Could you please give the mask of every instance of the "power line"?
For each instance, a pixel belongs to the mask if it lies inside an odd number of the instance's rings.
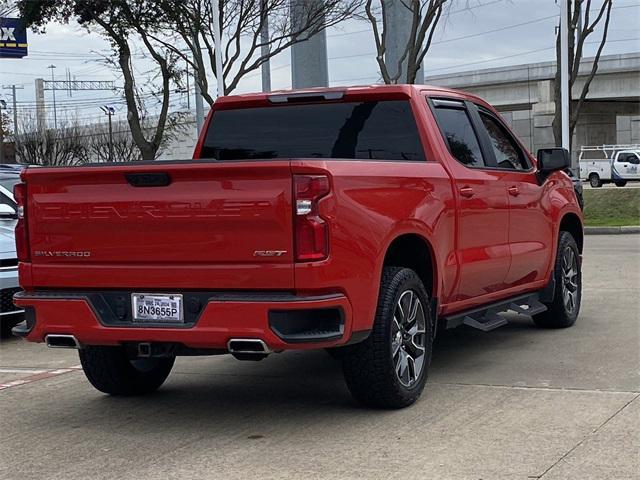
[[[504,2],[506,0],[493,0],[485,3],[456,10],[453,10],[446,13],[448,15],[452,15],[460,13],[468,12],[475,9],[480,8],[498,3]],[[349,32],[343,32],[331,34],[327,34],[327,38],[339,37],[369,32],[372,30],[369,28],[367,29],[360,30]]]
[[[510,25],[494,29],[476,33],[433,42],[432,45],[437,45],[481,36],[493,33],[495,33],[527,25],[536,23],[553,18],[557,18],[559,15],[551,15],[524,22]],[[354,58],[361,56],[374,54],[374,52],[367,52],[369,53],[347,55],[334,57],[328,57],[329,60],[336,60]]]
[[[544,51],[554,50],[557,47],[554,46],[520,52],[515,54],[508,55],[477,61],[464,63],[445,67],[433,68],[429,68],[428,72],[447,70],[468,66],[485,63],[527,55],[532,53],[536,53]],[[370,75],[365,77],[338,79],[331,81],[335,83],[339,82],[354,81],[366,80],[380,77],[379,72],[375,75]],[[639,37],[631,38],[608,40],[607,43],[640,40],[640,36]],[[594,44],[601,43],[598,41],[593,41],[584,43],[588,44]]]

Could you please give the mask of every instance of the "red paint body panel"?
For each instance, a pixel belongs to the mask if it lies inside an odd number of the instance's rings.
[[[229,288],[293,289],[291,183],[289,162],[280,161],[242,165],[208,163],[166,164],[160,162],[142,167],[132,164],[79,168],[28,170],[26,174],[29,198],[28,211],[33,287],[79,288],[102,287],[201,288],[203,284],[222,284]],[[134,187],[127,183],[125,174],[140,172],[170,172],[172,184],[161,188]],[[256,250],[282,250],[288,252],[280,257],[254,257]],[[50,252],[88,252],[90,256],[68,257],[46,256]]]
[[[329,90],[345,90],[345,101],[409,98],[427,161],[372,161],[305,159],[217,162],[202,160],[62,168],[27,169],[23,176],[27,186],[31,262],[20,264],[20,281],[30,295],[17,301],[19,305],[35,308],[37,323],[26,339],[41,342],[47,333],[73,334],[84,344],[116,344],[127,341],[170,341],[201,348],[223,348],[231,337],[262,338],[272,349],[315,348],[346,343],[353,332],[370,329],[375,315],[381,271],[389,245],[402,234],[419,235],[429,246],[434,276],[432,295],[439,300],[439,314],[454,313],[543,287],[550,277],[561,218],[569,213],[582,218],[569,177],[558,171],[541,183],[534,167],[529,173],[467,168],[452,158],[426,101],[427,96],[458,98],[492,108],[474,96],[443,89],[408,86],[376,86]],[[244,292],[289,292],[302,300],[276,304],[278,309],[342,307],[345,317],[344,336],[336,341],[293,345],[283,342],[268,327],[268,311],[276,307],[268,302],[210,301],[194,328],[104,327],[85,300],[38,298],[37,289],[72,291],[120,289],[177,292],[186,289]],[[319,214],[329,226],[329,255],[324,261],[294,262],[292,176],[298,174],[327,175],[331,192],[318,201]],[[212,109],[231,109],[271,105],[265,93],[220,98]],[[127,173],[168,173],[172,184],[157,188],[132,187],[126,180]],[[281,256],[255,256],[255,251],[285,251]],[[332,298],[309,303],[303,298],[332,294]],[[194,154],[198,158],[206,128]],[[518,196],[508,193],[511,187],[518,188]],[[55,252],[81,252],[70,256]]]

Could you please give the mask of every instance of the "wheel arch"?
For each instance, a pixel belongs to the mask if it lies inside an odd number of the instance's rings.
[[[584,239],[584,234],[582,222],[579,216],[572,212],[567,212],[562,218],[559,225],[558,232],[558,237],[561,231],[566,231],[570,233],[574,238],[578,247],[580,253],[581,255],[583,251]]]
[[[423,283],[427,291],[433,298],[437,298],[438,282],[438,270],[433,247],[429,240],[417,233],[404,233],[397,236],[388,244],[383,261],[383,266],[392,266],[410,268],[415,271]]]

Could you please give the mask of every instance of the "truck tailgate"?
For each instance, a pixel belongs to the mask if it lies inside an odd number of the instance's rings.
[[[189,162],[161,162],[67,168],[29,168],[25,173],[28,195],[27,213],[31,254],[31,282],[33,286],[62,287],[94,287],[204,288],[224,290],[243,289],[293,289],[292,191],[290,161],[281,161],[220,163],[197,160]]]

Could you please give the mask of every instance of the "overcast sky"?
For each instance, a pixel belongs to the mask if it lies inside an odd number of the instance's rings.
[[[458,0],[458,5],[470,4],[469,10],[452,7],[453,13],[438,26],[433,45],[425,60],[426,75],[447,74],[463,71],[554,60],[555,29],[558,22],[559,8],[553,0]],[[18,91],[19,112],[26,113],[34,111],[34,79],[39,77],[50,79],[51,73],[47,66],[54,63],[56,78],[64,79],[67,69],[79,80],[118,80],[117,71],[111,71],[98,62],[100,52],[108,53],[110,47],[99,34],[88,34],[80,26],[51,24],[43,36],[29,32],[29,56],[18,60],[0,59],[0,85],[18,84],[25,88]],[[352,21],[327,31],[330,81],[332,85],[346,85],[374,83],[379,80],[372,36],[368,23],[361,21]],[[608,41],[603,54],[614,54],[640,51],[640,0],[614,0]],[[71,98],[64,92],[57,92],[58,117],[78,116],[87,122],[100,117],[99,106],[103,104],[113,105],[120,115],[126,111],[123,100],[115,93],[98,91],[94,92],[75,92]],[[290,56],[287,51],[272,61],[272,85],[274,89],[291,87]],[[260,72],[248,75],[236,92],[258,91],[261,87]],[[172,109],[182,109],[186,104],[186,94],[174,94],[172,98]],[[588,44],[584,56],[594,55],[597,44]],[[11,103],[10,90],[1,90],[0,97]],[[148,68],[148,64],[141,60],[135,65],[141,70]],[[599,39],[601,32],[597,31],[589,38],[593,41]],[[47,103],[51,102],[51,91],[45,93]],[[602,1],[594,0],[594,9],[600,5]]]

